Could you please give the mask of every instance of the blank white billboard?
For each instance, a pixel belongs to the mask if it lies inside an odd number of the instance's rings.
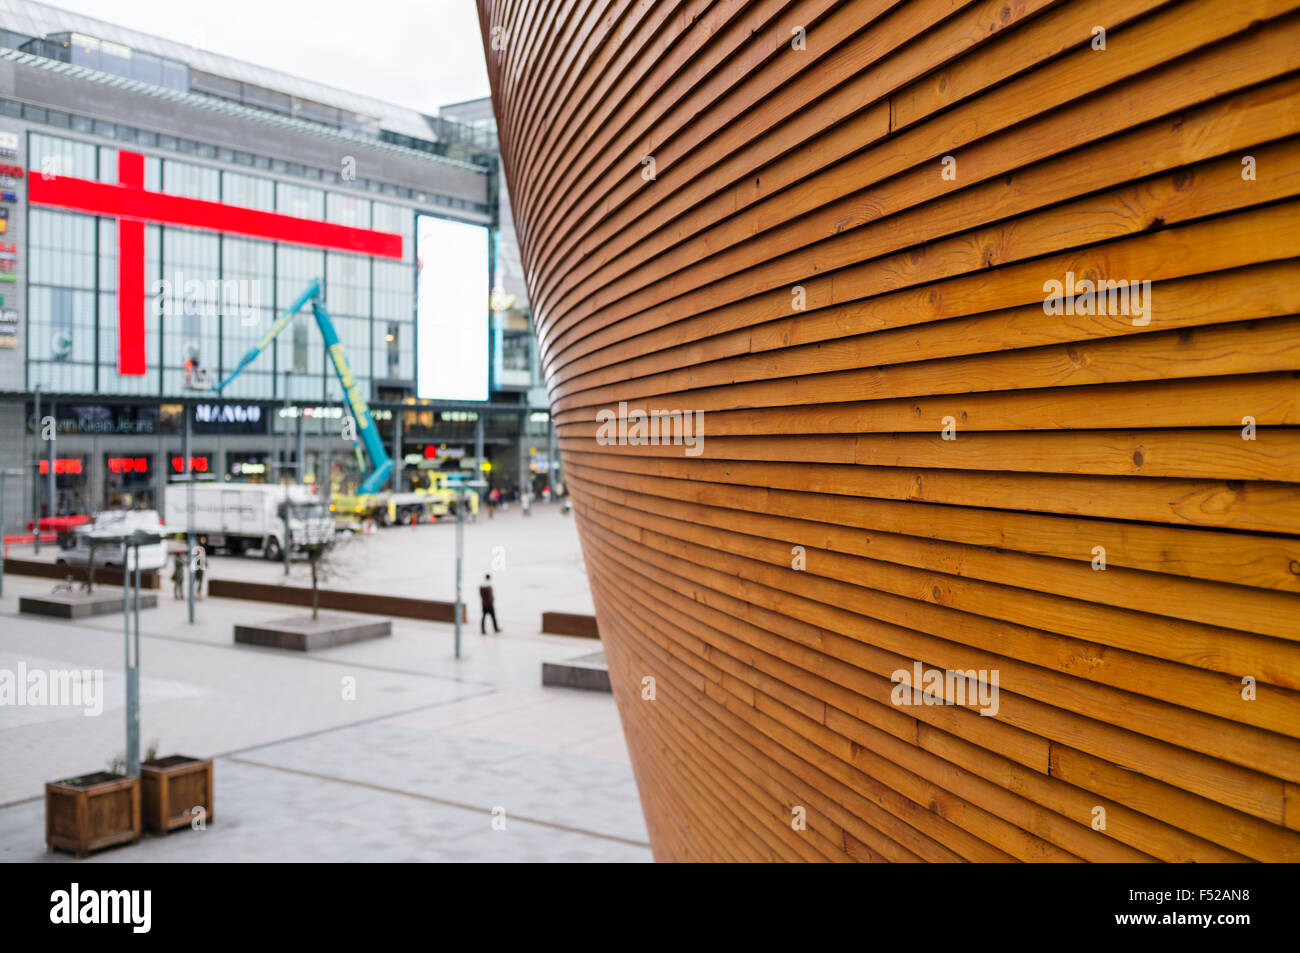
[[[418,291],[417,296],[418,347],[417,362],[417,396],[422,399],[487,400],[489,395],[489,310],[490,304],[488,228],[427,215],[418,215],[417,222]]]

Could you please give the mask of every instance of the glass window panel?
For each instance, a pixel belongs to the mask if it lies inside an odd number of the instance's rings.
[[[326,288],[328,304],[331,314],[369,319],[371,310],[370,301],[370,259],[360,256],[331,252],[327,256]]]
[[[324,219],[324,193],[322,189],[281,183],[276,184],[276,210],[282,213],[308,219]]]
[[[101,41],[101,69],[112,74],[129,78],[133,78],[132,50],[128,47],[107,41]]]
[[[99,181],[116,183],[118,179],[118,150],[110,147],[99,147],[99,161],[98,165],[99,175]]]
[[[267,211],[275,211],[275,184],[273,180],[225,171],[222,175],[222,201],[228,204]]]
[[[135,79],[155,85],[162,85],[162,62],[160,58],[151,54],[135,51],[132,75]]]
[[[92,180],[96,178],[96,146],[64,138],[37,133],[31,135],[29,142],[29,166],[45,177],[67,176]]]
[[[284,371],[295,366],[294,333],[283,332],[276,341],[276,366],[280,371],[284,387],[277,393],[282,396],[286,389],[292,399],[307,399],[317,401],[322,398],[324,362],[324,347],[311,315],[300,312],[297,320],[307,325],[310,336],[306,352],[306,374],[285,375]],[[325,264],[323,252],[316,250],[280,245],[276,254],[276,309],[277,315],[291,305],[314,278],[323,277]]]
[[[162,86],[181,91],[189,91],[189,70],[184,64],[169,60],[162,60]]]
[[[362,228],[369,228],[371,224],[371,201],[360,196],[328,192],[326,203],[326,221]]]
[[[220,354],[223,297],[219,266],[220,239],[217,235],[169,227],[163,229],[163,258],[166,274],[162,275],[163,365],[163,389],[166,394],[182,394],[185,390],[195,367],[215,374]]]
[[[163,162],[163,191],[169,194],[215,201],[220,200],[220,172],[215,169],[170,159]]]
[[[292,115],[292,99],[289,95],[252,84],[244,84],[243,93],[243,104],[272,111],[286,115]]]
[[[413,210],[381,202],[373,202],[372,226],[375,230],[403,235],[403,261],[414,262],[414,247],[413,234],[415,217]]]
[[[269,243],[223,236],[222,241],[222,281],[236,283],[239,289],[240,307],[226,310],[222,326],[221,345],[222,370],[228,373],[270,327],[275,317],[273,295],[273,246]],[[275,395],[273,385],[274,351],[269,349],[234,380],[226,392],[227,396],[248,398],[269,399]]]
[[[92,69],[101,69],[101,58],[100,43],[97,39],[73,33],[70,51],[72,64]]]

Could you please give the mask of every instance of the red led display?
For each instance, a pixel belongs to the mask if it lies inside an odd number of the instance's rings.
[[[190,468],[191,472],[200,473],[206,473],[209,469],[209,458],[206,456],[192,456],[190,459]],[[172,468],[175,473],[185,473],[185,458],[181,455],[176,455],[171,458],[171,464]]]
[[[108,469],[114,474],[128,474],[132,473],[143,474],[148,472],[148,457],[112,457],[107,460]]]

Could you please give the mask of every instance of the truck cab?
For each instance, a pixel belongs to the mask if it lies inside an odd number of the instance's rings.
[[[287,504],[281,500],[276,509],[276,516],[283,526],[286,505],[289,512],[289,525],[295,549],[327,544],[332,540],[335,531],[334,520],[327,503],[320,499],[314,497],[308,500],[293,499]]]

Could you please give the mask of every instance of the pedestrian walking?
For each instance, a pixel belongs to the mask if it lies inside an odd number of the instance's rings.
[[[177,552],[174,557],[171,579],[173,583],[173,594],[174,600],[180,600],[184,598],[184,583],[185,573],[184,554]]]
[[[196,545],[194,548],[193,565],[195,594],[196,599],[203,599],[203,584],[206,566],[206,552],[202,546]]]
[[[486,636],[486,622],[489,615],[492,620],[495,634],[500,634],[500,628],[495,614],[494,595],[490,574],[485,574],[484,580],[479,589],[481,604],[481,634]]]

